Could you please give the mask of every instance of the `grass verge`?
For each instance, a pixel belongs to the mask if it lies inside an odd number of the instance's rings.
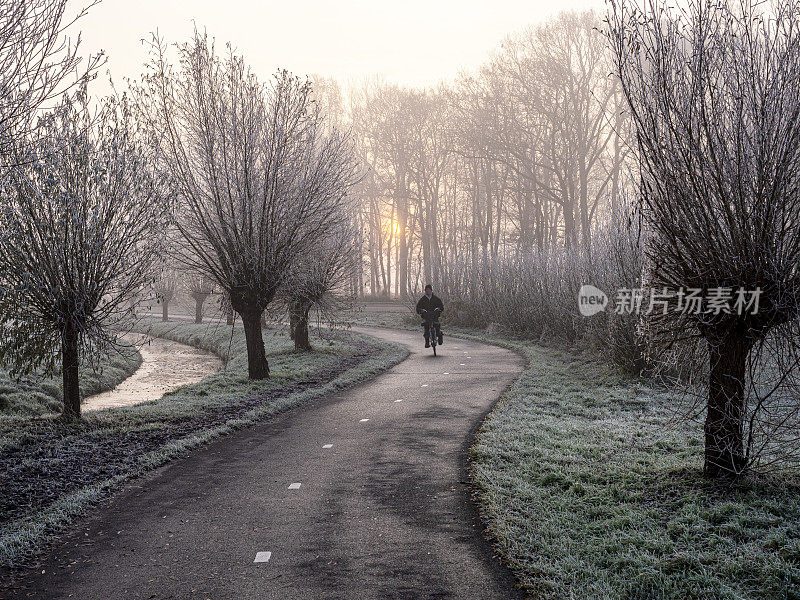
[[[0,567],[7,570],[22,566],[49,538],[125,482],[171,460],[212,439],[251,424],[315,398],[329,394],[372,377],[407,357],[406,348],[345,332],[332,333],[311,352],[295,353],[284,329],[265,329],[265,340],[272,378],[254,383],[246,378],[246,354],[243,330],[222,325],[149,322],[150,333],[213,351],[226,361],[224,370],[193,385],[183,387],[155,401],[129,407],[108,409],[87,414],[80,423],[65,423],[49,416],[16,421],[12,426],[0,420]]]
[[[482,509],[501,552],[528,591],[540,598],[686,599],[800,598],[800,504],[797,487],[786,483],[752,481],[723,486],[702,478],[702,433],[696,425],[676,419],[676,400],[664,391],[607,371],[594,361],[565,352],[522,343],[530,365],[483,424],[472,450],[472,469]]]

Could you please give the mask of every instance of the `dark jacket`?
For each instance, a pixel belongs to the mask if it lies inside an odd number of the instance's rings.
[[[440,308],[439,316],[443,313],[444,307],[442,300],[433,294],[429,300],[427,296],[423,295],[416,305],[416,312],[421,315],[424,309],[428,311],[427,316],[432,319],[434,308]]]

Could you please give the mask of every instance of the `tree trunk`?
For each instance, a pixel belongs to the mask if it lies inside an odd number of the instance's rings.
[[[712,477],[741,475],[746,466],[743,423],[745,392],[746,361],[750,345],[745,334],[740,332],[734,332],[723,338],[709,341],[710,369],[708,407],[704,430],[705,434],[705,454],[704,471],[706,475]]]
[[[584,251],[588,252],[591,247],[591,227],[588,202],[588,177],[587,168],[581,167],[579,174],[579,200],[580,222],[582,241]]]
[[[292,308],[290,312],[290,334],[295,344],[295,350],[302,351],[307,351],[312,349],[310,342],[308,324],[308,319],[310,307],[299,305]]]
[[[235,312],[232,306],[229,292],[228,294],[226,291],[220,299],[220,307],[223,313],[226,317],[226,325],[233,325],[235,320]]]
[[[168,303],[166,300],[162,300],[162,321],[167,322],[168,320]]]
[[[195,323],[199,324],[202,323],[203,315],[203,306],[207,296],[206,294],[195,294],[194,297],[196,304],[195,319]]]
[[[265,348],[262,335],[261,320],[261,311],[245,311],[240,313],[244,328],[248,358],[248,375],[250,379],[257,380],[264,379],[269,377],[269,368],[265,352]]]
[[[63,389],[63,416],[66,418],[80,418],[80,399],[78,369],[78,333],[72,325],[67,325],[62,334],[62,367]]]
[[[574,206],[571,200],[565,200],[563,206],[564,228],[564,244],[567,249],[573,248],[576,238],[576,233],[575,229],[576,227]]]

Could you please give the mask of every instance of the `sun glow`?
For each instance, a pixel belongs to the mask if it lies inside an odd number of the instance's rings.
[[[401,226],[399,222],[395,219],[387,219],[384,224],[384,231],[387,231],[389,235],[396,236],[401,233]]]

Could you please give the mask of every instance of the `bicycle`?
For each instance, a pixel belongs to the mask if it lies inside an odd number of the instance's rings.
[[[428,333],[428,340],[433,351],[434,356],[437,356],[436,347],[438,343],[438,332],[440,326],[437,313],[440,312],[440,308],[435,308],[431,317],[428,317],[427,310],[423,310],[425,322],[429,322]]]

